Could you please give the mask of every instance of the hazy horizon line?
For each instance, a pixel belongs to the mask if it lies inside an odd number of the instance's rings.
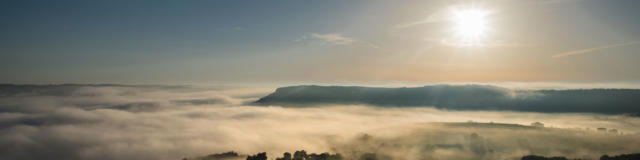
[[[391,82],[387,83],[371,82],[339,82],[335,83],[319,82],[295,82],[273,83],[190,83],[10,83],[0,82],[0,85],[35,85],[39,86],[54,85],[67,85],[71,86],[75,85],[96,86],[110,86],[133,87],[176,87],[213,88],[276,88],[292,86],[317,85],[318,86],[350,86],[373,87],[393,88],[406,87],[418,87],[440,85],[451,85],[455,86],[466,85],[485,85],[494,86],[512,89],[640,89],[640,82],[609,82],[605,83],[601,82],[426,82],[422,83],[414,82]]]

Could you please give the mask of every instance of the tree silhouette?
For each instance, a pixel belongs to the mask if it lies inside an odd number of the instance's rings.
[[[623,154],[612,157],[610,157],[607,155],[606,154],[601,157],[600,160],[640,160],[640,153],[637,153],[633,154]]]
[[[266,152],[262,152],[252,156],[251,155],[246,158],[246,160],[267,160]]]

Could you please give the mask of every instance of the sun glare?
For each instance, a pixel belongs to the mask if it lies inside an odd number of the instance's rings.
[[[454,24],[454,30],[456,38],[460,40],[463,44],[476,44],[480,43],[481,39],[485,36],[487,28],[487,17],[488,13],[486,10],[478,9],[463,9],[461,10],[457,10],[453,11],[453,15],[452,20]]]

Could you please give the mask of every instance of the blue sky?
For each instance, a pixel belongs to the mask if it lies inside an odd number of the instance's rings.
[[[586,1],[554,0],[550,1],[4,1],[0,2],[0,74],[0,82],[7,83],[207,83],[284,83],[403,82],[567,82],[632,83],[640,81],[639,60],[640,23],[637,19],[637,1]],[[482,46],[466,47],[451,45],[451,24],[445,20],[422,23],[430,17],[446,17],[450,8],[462,8],[470,6],[480,8],[492,14],[487,16],[488,38],[482,40]],[[567,52],[580,53],[569,56],[553,57]]]

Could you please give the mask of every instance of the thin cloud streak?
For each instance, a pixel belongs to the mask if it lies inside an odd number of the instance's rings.
[[[553,58],[557,58],[576,55],[583,54],[600,50],[605,49],[620,47],[638,44],[640,44],[640,41],[632,41],[630,42],[622,43],[609,45],[592,48],[588,48],[586,49],[569,51],[557,54],[552,56]]]
[[[448,10],[441,10],[435,12],[424,19],[423,20],[415,21],[407,23],[401,24],[394,26],[394,28],[399,29],[401,29],[413,27],[418,25],[422,25],[426,24],[442,22],[447,20],[447,17],[449,13]]]
[[[380,46],[374,44],[369,42],[350,37],[345,36],[341,34],[335,33],[319,34],[321,33],[312,33],[304,36],[299,39],[295,40],[295,42],[298,42],[306,40],[317,40],[321,41],[325,44],[334,45],[346,45],[363,44],[371,48],[380,48]]]
[[[349,45],[354,43],[358,41],[354,38],[346,37],[340,34],[333,33],[325,34],[313,33],[307,36],[305,36],[300,40],[308,39],[312,39],[321,40],[327,43],[335,45]]]
[[[439,22],[435,20],[432,20],[434,19],[430,17],[424,20],[412,22],[398,25],[397,24],[394,28],[400,29],[412,27],[417,25],[421,25],[425,24]]]

